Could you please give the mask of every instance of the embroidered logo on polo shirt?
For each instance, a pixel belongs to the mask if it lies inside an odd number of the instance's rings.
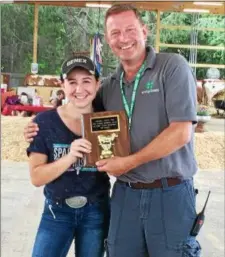
[[[150,81],[146,83],[145,87],[147,90],[151,90],[153,87],[153,83],[154,82]]]
[[[156,92],[159,92],[159,89],[153,89],[154,84],[153,81],[150,81],[146,83],[144,87],[147,89],[145,90],[144,90],[140,93],[144,94],[148,94]]]

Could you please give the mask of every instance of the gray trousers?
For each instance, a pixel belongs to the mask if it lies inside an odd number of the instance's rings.
[[[195,193],[192,180],[187,180],[175,186],[169,187],[164,183],[164,188],[152,189],[133,189],[126,185],[116,182],[113,189],[111,203],[111,216],[109,233],[107,243],[107,247],[108,257],[199,257],[201,252],[201,248],[196,238],[189,235],[196,216],[195,201]]]

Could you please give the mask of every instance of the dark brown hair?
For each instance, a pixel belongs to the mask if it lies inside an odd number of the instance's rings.
[[[57,91],[56,94],[58,96],[62,94],[63,94],[65,98],[65,94],[64,91],[60,89],[60,90]]]
[[[107,10],[105,17],[105,25],[106,23],[106,22],[109,16],[113,15],[114,14],[119,14],[123,12],[129,11],[133,11],[135,15],[137,18],[141,23],[142,24],[144,23],[141,16],[140,12],[138,10],[134,5],[130,4],[115,4]]]

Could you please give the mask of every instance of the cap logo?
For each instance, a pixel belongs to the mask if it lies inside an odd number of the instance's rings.
[[[68,61],[66,65],[69,66],[73,64],[74,63],[87,63],[87,60],[82,58],[75,58],[75,59]]]

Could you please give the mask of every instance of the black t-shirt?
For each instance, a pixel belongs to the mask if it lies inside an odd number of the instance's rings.
[[[103,103],[102,96],[101,87],[100,89],[97,93],[95,99],[93,101],[93,107],[95,112],[98,112],[105,111],[105,109]]]
[[[79,172],[78,171],[83,165],[83,161],[81,158],[68,169],[68,170],[55,180],[45,185],[44,192],[46,198],[58,201],[74,196],[87,196],[91,201],[95,201],[102,197],[107,196],[110,188],[109,178],[106,173],[101,173],[96,170],[88,171],[84,169]],[[27,150],[28,155],[32,152],[41,153],[48,156],[48,164],[58,159],[67,154],[70,148],[70,144],[76,139],[81,138],[67,128],[61,119],[56,109],[55,109],[38,114],[33,121],[38,124],[39,128],[38,134],[30,145]]]

